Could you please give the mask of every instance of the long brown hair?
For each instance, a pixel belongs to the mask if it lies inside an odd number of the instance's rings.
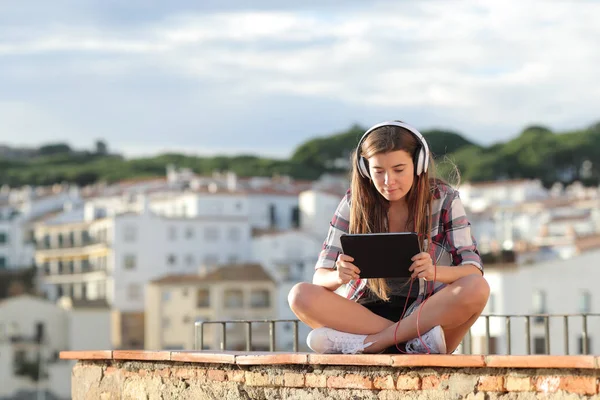
[[[357,169],[356,156],[356,151],[353,156],[353,166],[351,182],[351,194],[352,198],[349,229],[350,233],[379,233],[388,231],[388,218],[389,202],[378,191],[370,179],[362,176]],[[416,167],[413,184],[406,196],[409,213],[408,223],[419,235],[420,248],[424,251],[429,251],[424,246],[426,237],[428,246],[431,242],[431,204],[433,199],[432,188],[437,182],[429,177],[433,175],[434,164],[430,157],[428,169],[420,175],[416,176]],[[383,126],[372,131],[363,141],[359,150],[360,155],[366,159],[376,154],[402,150],[406,151],[414,160],[418,151],[421,147],[420,141],[410,132],[401,127],[393,126]],[[373,293],[383,300],[389,300],[389,288],[385,279],[368,279],[368,287]]]

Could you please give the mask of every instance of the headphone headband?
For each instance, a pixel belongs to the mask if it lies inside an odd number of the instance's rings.
[[[381,127],[388,126],[394,126],[402,128],[412,133],[418,140],[421,146],[421,147],[415,156],[415,173],[418,175],[427,171],[430,157],[429,148],[425,139],[421,133],[415,128],[401,121],[386,121],[375,125],[368,129],[363,135],[358,143],[356,150],[356,157],[358,170],[360,174],[366,178],[370,177],[366,161],[361,155],[361,147],[363,142],[371,132]]]

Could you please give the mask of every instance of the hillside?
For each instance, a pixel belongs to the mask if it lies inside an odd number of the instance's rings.
[[[106,143],[99,141],[92,151],[79,151],[71,149],[68,144],[60,143],[47,144],[36,149],[11,149],[6,146],[0,146],[0,185],[20,186],[25,184],[44,185],[65,181],[83,185],[100,180],[112,182],[124,179],[152,176],[164,176],[166,165],[173,164],[182,167],[188,167],[200,174],[209,174],[215,170],[231,170],[242,176],[270,176],[276,174],[286,174],[298,179],[315,179],[325,172],[343,172],[349,156],[365,128],[354,124],[349,129],[326,136],[313,138],[299,145],[288,160],[272,159],[252,155],[201,157],[176,154],[163,154],[155,157],[141,158],[127,160],[117,154],[109,153]],[[450,160],[459,167],[463,180],[475,181],[522,178],[541,178],[547,186],[556,181],[568,182],[577,180],[596,185],[600,182],[600,122],[587,128],[565,132],[554,132],[543,126],[529,126],[509,141],[484,147],[465,139],[460,133],[442,130],[423,131],[433,153],[442,164],[440,169],[444,170],[444,160]]]

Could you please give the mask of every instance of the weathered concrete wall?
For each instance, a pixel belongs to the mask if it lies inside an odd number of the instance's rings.
[[[599,377],[596,369],[517,369],[513,370],[501,368],[398,368],[382,366],[259,365],[255,366],[169,362],[100,360],[96,361],[79,361],[72,371],[72,396],[74,400],[93,399],[107,400],[112,399],[222,399],[295,399],[306,400],[337,399],[344,400],[381,399],[511,399],[600,399],[598,392]]]

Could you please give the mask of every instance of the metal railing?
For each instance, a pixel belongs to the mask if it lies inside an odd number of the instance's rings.
[[[600,314],[584,313],[573,314],[503,314],[481,315],[476,323],[483,319],[485,328],[484,340],[485,350],[479,353],[484,354],[491,354],[492,347],[491,320],[496,319],[504,320],[504,331],[502,336],[493,338],[498,339],[505,338],[505,354],[509,355],[513,353],[513,320],[521,320],[525,331],[525,354],[551,354],[550,337],[551,320],[561,320],[563,327],[563,346],[564,354],[570,354],[569,341],[571,336],[568,328],[574,326],[569,323],[571,319],[581,318],[580,338],[582,348],[580,354],[590,354],[588,324],[590,318],[600,317]],[[259,319],[255,320],[229,320],[201,321],[195,322],[194,333],[194,350],[200,350],[205,348],[205,325],[216,325],[220,326],[219,349],[223,351],[227,349],[227,326],[242,324],[245,328],[245,351],[252,351],[252,326],[258,324],[267,324],[269,328],[269,351],[276,351],[276,324],[292,323],[293,327],[293,351],[298,353],[299,345],[299,325],[301,321],[294,319]],[[542,352],[537,349],[532,349],[532,320],[535,329],[539,329],[536,325],[543,325],[544,351]],[[471,355],[473,351],[472,326],[461,343],[462,353]]]

